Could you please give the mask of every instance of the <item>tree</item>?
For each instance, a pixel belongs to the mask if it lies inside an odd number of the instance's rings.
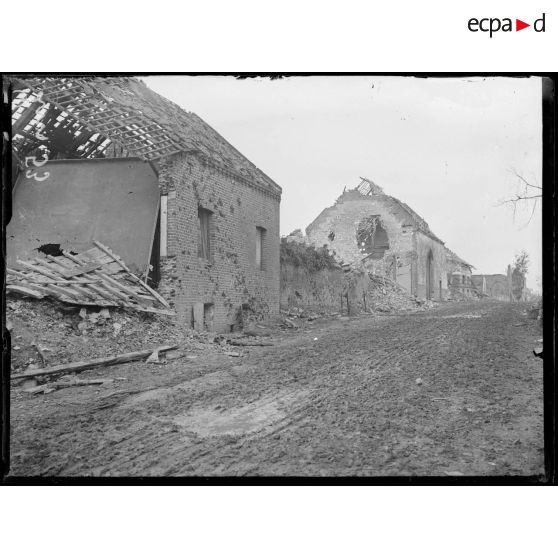
[[[529,255],[524,250],[516,254],[512,269],[512,293],[515,300],[522,300],[526,282],[526,276],[529,264]]]
[[[514,174],[518,180],[518,192],[513,196],[507,199],[503,200],[502,204],[508,204],[513,205],[514,217],[515,219],[516,212],[519,207],[531,208],[531,212],[527,224],[530,223],[536,209],[538,203],[542,198],[542,187],[539,186],[528,181],[514,169],[510,169],[510,172]]]
[[[516,254],[514,262],[513,269],[516,270],[524,275],[527,273],[529,265],[529,257],[528,253],[524,250],[523,250]]]

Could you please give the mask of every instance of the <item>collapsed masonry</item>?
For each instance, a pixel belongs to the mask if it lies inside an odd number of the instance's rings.
[[[306,229],[307,241],[315,246],[326,247],[340,260],[354,267],[362,268],[373,274],[390,280],[418,298],[434,300],[476,296],[476,290],[471,282],[471,272],[472,266],[447,249],[443,242],[430,229],[427,223],[406,204],[391,196],[385,194],[381,187],[364,177],[356,188],[344,191],[333,206],[325,209]]]
[[[7,231],[8,263],[42,257],[41,247],[53,245],[68,253],[81,253],[91,248],[94,238],[115,251],[135,274],[157,289],[175,310],[180,324],[202,330],[229,331],[248,314],[257,319],[279,313],[279,208],[282,189],[197,116],[183,109],[147,88],[140,80],[128,77],[45,77],[13,76],[8,79],[12,86],[13,212]]]
[[[419,301],[390,279],[370,272],[363,267],[340,263],[327,248],[309,245],[298,230],[281,239],[281,310],[289,318],[304,318],[312,320],[321,315],[354,315],[364,313],[388,313],[428,307],[427,301]]]

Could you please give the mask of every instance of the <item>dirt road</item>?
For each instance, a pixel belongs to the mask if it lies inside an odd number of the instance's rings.
[[[35,397],[15,388],[12,393],[11,475],[87,476],[218,475],[367,475],[538,475],[543,473],[542,362],[531,354],[536,340],[542,336],[539,323],[522,315],[523,306],[494,302],[449,303],[432,310],[410,314],[316,322],[305,332],[277,334],[271,347],[250,348],[239,358],[224,356],[183,358],[162,366],[134,363],[83,374],[79,378],[112,377],[127,378],[102,387],[74,387]]]

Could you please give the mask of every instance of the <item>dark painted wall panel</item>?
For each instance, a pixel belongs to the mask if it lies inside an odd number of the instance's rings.
[[[79,253],[91,247],[93,238],[100,241],[122,257],[134,272],[144,274],[148,267],[159,202],[158,177],[149,163],[135,158],[120,159],[70,160],[50,161],[37,171],[40,177],[45,171],[51,174],[42,182],[27,177],[25,172],[20,173],[14,190],[12,219],[7,228],[7,241],[8,263],[12,263],[16,258],[27,259],[40,255],[37,250],[41,245],[51,243],[60,244],[62,249],[71,250]]]

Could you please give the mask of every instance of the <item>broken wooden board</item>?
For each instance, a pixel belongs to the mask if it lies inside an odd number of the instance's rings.
[[[50,297],[65,303],[82,306],[115,307],[128,308],[143,312],[166,315],[175,315],[167,301],[137,277],[133,275],[121,259],[107,247],[95,241],[96,246],[80,254],[73,254],[63,251],[62,255],[37,258],[27,261],[19,260],[7,270],[7,291],[39,299]]]
[[[161,353],[179,348],[177,344],[170,346],[164,346],[145,350],[122,354],[111,357],[107,357],[86,361],[63,364],[43,369],[36,369],[31,372],[18,374],[11,376],[11,380],[15,380],[66,373],[74,373],[103,366],[107,366],[129,362],[142,359],[148,357],[155,352]]]

